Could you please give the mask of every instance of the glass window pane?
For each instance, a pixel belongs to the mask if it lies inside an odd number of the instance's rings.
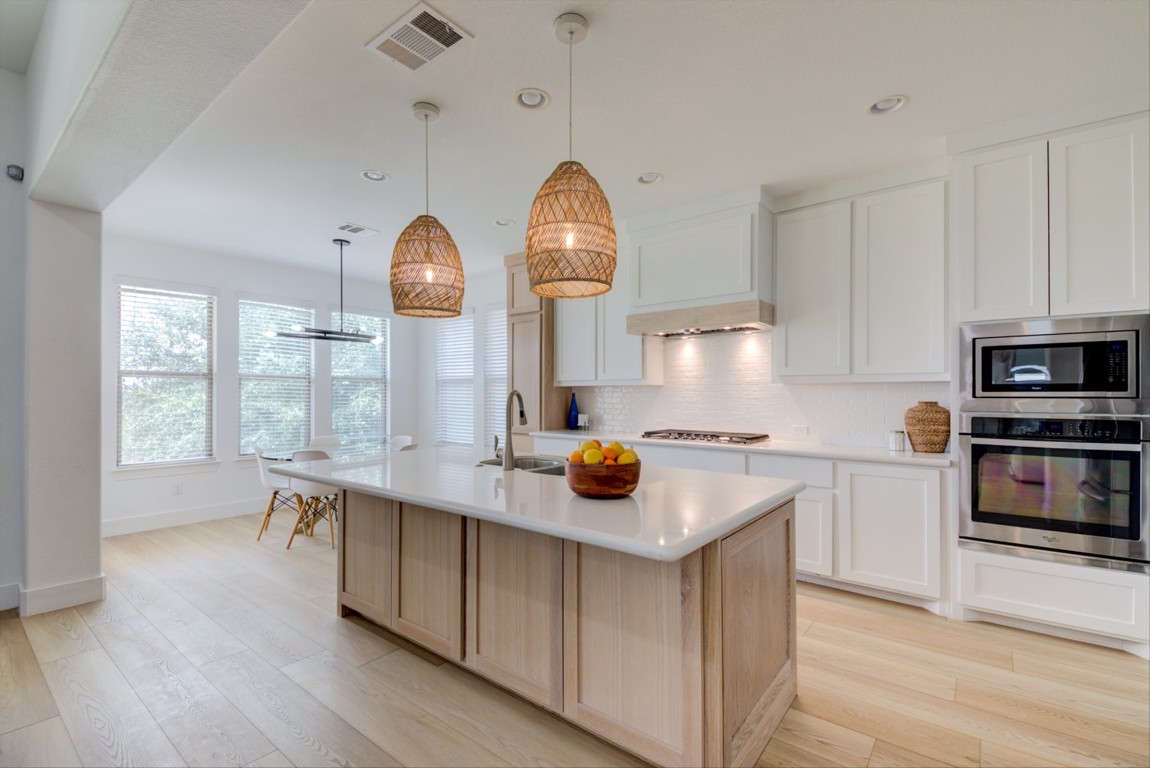
[[[211,456],[212,441],[210,407],[212,381],[210,377],[171,377],[155,375],[151,376],[121,376],[120,395],[120,433],[118,465],[125,465],[199,459]]]

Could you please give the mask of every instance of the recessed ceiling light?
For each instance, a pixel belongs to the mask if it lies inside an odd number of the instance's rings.
[[[386,181],[389,177],[385,172],[372,169],[362,170],[360,176],[368,181],[379,182]]]
[[[494,225],[500,227],[508,227],[513,225],[516,223],[513,219],[502,218],[494,220]]]
[[[515,98],[517,104],[522,107],[533,110],[545,108],[550,100],[549,94],[541,89],[533,88],[525,88],[517,92]]]
[[[873,103],[868,108],[868,113],[877,115],[886,114],[898,110],[907,104],[909,100],[908,96],[900,95],[891,95],[880,99]]]
[[[637,181],[641,184],[648,185],[658,183],[663,179],[663,175],[657,172],[646,172],[641,174],[637,177]]]

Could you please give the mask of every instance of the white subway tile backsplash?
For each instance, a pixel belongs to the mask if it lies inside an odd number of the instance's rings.
[[[771,381],[771,333],[721,335],[716,337],[664,341],[664,386],[610,386],[577,388],[581,409],[590,413],[593,429],[615,432],[635,432],[659,428],[675,428],[768,433],[779,439],[886,448],[888,430],[903,428],[905,410],[921,400],[935,400],[948,408],[949,386],[946,382],[827,384],[784,384]],[[795,426],[806,426],[806,433],[796,432]]]

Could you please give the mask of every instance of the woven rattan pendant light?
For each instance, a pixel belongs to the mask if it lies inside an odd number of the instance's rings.
[[[460,254],[449,232],[435,217],[429,214],[428,125],[439,116],[439,109],[433,104],[418,101],[413,108],[416,118],[424,121],[425,133],[425,214],[414,219],[400,235],[394,248],[390,271],[390,282],[394,313],[405,316],[439,318],[460,316],[464,291],[464,277]]]
[[[526,259],[531,291],[539,296],[555,298],[575,298],[593,296],[610,290],[617,259],[616,235],[609,203],[599,184],[582,164],[572,159],[571,98],[573,45],[586,37],[587,20],[579,14],[567,13],[555,20],[556,37],[569,48],[569,160],[560,163],[544,183],[534,199],[527,226]]]

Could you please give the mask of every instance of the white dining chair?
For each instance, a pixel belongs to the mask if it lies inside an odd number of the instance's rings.
[[[342,444],[342,438],[337,435],[320,435],[312,437],[307,448],[322,450],[327,453],[329,458],[334,456]]]
[[[413,444],[413,437],[409,435],[394,435],[390,441],[390,447],[391,451],[399,451]]]
[[[285,477],[271,474],[268,470],[270,466],[276,462],[264,456],[261,448],[255,447],[254,452],[256,457],[260,480],[263,487],[271,493],[266,510],[257,535],[258,542],[268,527],[273,512],[281,507],[294,505],[294,495],[290,488],[289,479]]]
[[[398,450],[402,451],[409,451],[417,449],[419,447],[417,443],[412,443],[405,445]]]
[[[295,499],[298,511],[297,519],[285,548],[290,549],[295,536],[298,532],[303,532],[307,535],[313,535],[316,519],[325,516],[329,523],[329,533],[332,549],[335,545],[334,520],[337,513],[336,499],[338,495],[338,488],[326,484],[291,477],[289,483]],[[329,453],[319,449],[309,449],[293,451],[292,462],[303,462],[330,459]]]

